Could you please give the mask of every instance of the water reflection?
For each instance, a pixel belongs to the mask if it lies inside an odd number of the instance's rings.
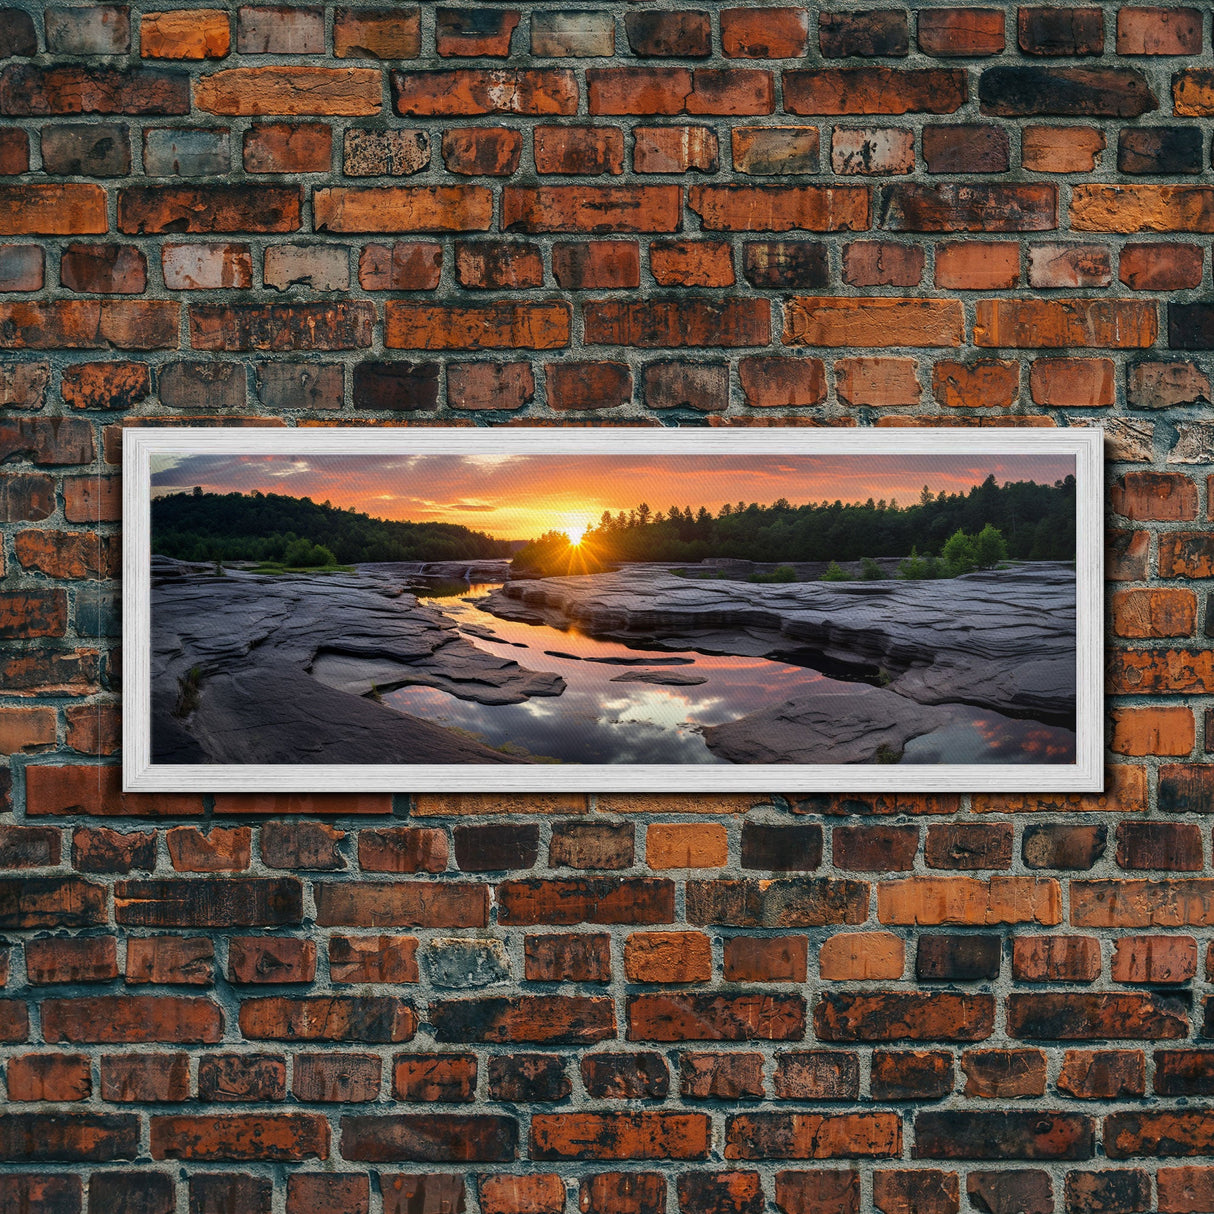
[[[461,699],[431,687],[407,687],[384,695],[384,702],[397,709],[478,736],[488,744],[556,763],[701,764],[724,762],[707,749],[699,729],[736,718],[831,680],[808,668],[757,658],[638,650],[569,630],[498,619],[477,609],[475,602],[496,586],[462,584],[463,594],[455,596],[446,585],[432,601],[427,588],[417,587],[422,599],[454,619],[467,641],[496,656],[512,659],[531,669],[557,672],[568,685],[561,697],[538,697],[520,704],[488,706]],[[1070,763],[1074,756],[1074,733],[1033,722],[1012,720],[997,713],[958,706],[947,724],[907,744],[903,763]],[[703,685],[680,686],[611,682],[617,676],[640,670],[707,676]]]

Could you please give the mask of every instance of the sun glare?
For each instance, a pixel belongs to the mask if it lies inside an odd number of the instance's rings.
[[[572,547],[580,544],[587,528],[581,524],[571,524],[566,529],[566,534]]]

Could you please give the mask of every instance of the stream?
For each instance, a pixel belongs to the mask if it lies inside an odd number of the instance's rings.
[[[467,641],[488,654],[513,659],[528,669],[557,672],[568,684],[562,695],[536,697],[518,704],[484,706],[429,687],[411,686],[384,694],[384,703],[398,710],[473,735],[488,744],[544,762],[600,764],[677,764],[726,762],[707,749],[700,728],[735,719],[787,697],[797,690],[832,681],[812,669],[761,658],[636,649],[545,625],[501,620],[476,606],[497,584],[450,584],[416,590],[420,601],[452,618]],[[1073,763],[1076,736],[1068,730],[958,704],[945,724],[908,742],[900,760],[904,764]],[[681,685],[614,680],[641,671],[656,679],[689,680]]]

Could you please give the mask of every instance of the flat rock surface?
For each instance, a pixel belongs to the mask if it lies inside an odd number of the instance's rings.
[[[925,734],[944,724],[950,716],[948,709],[924,706],[886,689],[863,684],[826,681],[821,689],[749,714],[737,720],[703,728],[705,742],[713,753],[734,763],[848,763],[871,762],[876,754],[887,751],[892,762],[911,738]]]
[[[669,670],[635,670],[612,677],[609,681],[613,683],[643,683],[672,686],[692,686],[701,685],[709,681],[705,675]]]
[[[1065,563],[1037,562],[945,580],[759,584],[721,579],[690,579],[672,575],[662,566],[627,566],[616,572],[586,576],[508,582],[481,604],[503,619],[540,619],[562,626],[572,625],[593,636],[664,649],[767,657],[811,665],[821,658],[842,671],[881,675],[889,681],[883,690],[922,705],[964,703],[1016,716],[1067,719],[1076,706],[1075,570]]]
[[[560,695],[566,684],[557,674],[532,671],[473,647],[442,613],[422,606],[389,577],[352,574],[263,576],[238,571],[219,577],[155,557],[153,565],[152,632],[153,751],[157,762],[278,763],[373,763],[514,762],[519,761],[451,731],[375,703],[368,695],[418,683],[486,704],[518,703],[532,696]],[[196,705],[179,705],[182,685],[197,681]]]

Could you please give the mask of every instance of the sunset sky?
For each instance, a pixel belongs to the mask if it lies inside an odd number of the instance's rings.
[[[183,454],[156,456],[151,469],[154,496],[194,488],[216,493],[261,491],[310,498],[385,519],[455,522],[505,539],[531,538],[549,529],[578,531],[597,522],[603,511],[628,511],[644,500],[655,513],[675,505],[717,512],[724,502],[755,501],[764,506],[783,496],[795,505],[810,501],[862,502],[870,497],[913,504],[925,483],[935,493],[965,491],[992,472],[999,483],[1028,479],[1049,484],[1075,471],[1074,457],[1041,455],[961,456],[834,455],[830,456],[589,455],[245,456]]]

